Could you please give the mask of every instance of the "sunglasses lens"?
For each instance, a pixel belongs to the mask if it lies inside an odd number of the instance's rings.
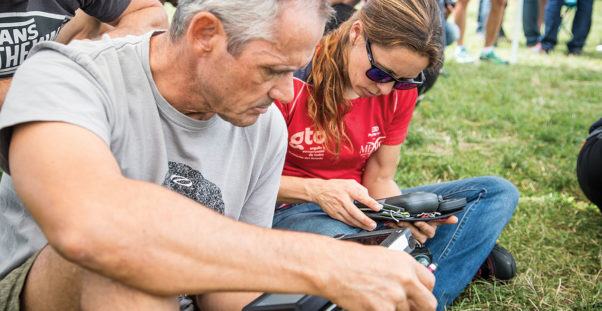
[[[367,77],[376,82],[383,83],[389,82],[394,80],[388,74],[377,68],[370,68],[366,73]]]
[[[403,82],[396,82],[394,85],[394,89],[401,90],[406,90],[411,89],[417,87],[417,85],[413,83]]]

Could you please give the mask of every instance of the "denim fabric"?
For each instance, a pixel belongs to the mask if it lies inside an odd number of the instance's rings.
[[[542,35],[538,26],[539,10],[539,0],[524,0],[523,5],[523,16],[522,18],[524,35],[526,39],[526,45],[530,47],[538,43],[539,37]]]
[[[573,37],[567,44],[568,50],[576,52],[581,51],[591,27],[591,20],[593,4],[593,0],[578,0],[574,19],[572,27],[572,33]],[[548,0],[546,5],[544,17],[545,29],[545,33],[540,41],[544,50],[548,51],[553,49],[557,42],[558,33],[562,22],[560,14],[565,1],[563,0]]]
[[[426,245],[433,254],[433,261],[440,266],[435,274],[436,278],[436,284],[433,292],[439,301],[438,310],[442,310],[452,302],[462,291],[472,279],[479,267],[485,260],[493,248],[499,235],[511,217],[518,202],[518,192],[514,185],[504,179],[496,177],[476,177],[467,179],[403,189],[403,193],[421,191],[437,193],[446,198],[454,198],[465,197],[468,203],[463,212],[458,214],[458,223],[453,225],[443,225],[438,227],[435,237],[427,241]],[[362,232],[362,229],[351,227],[330,217],[315,204],[311,203],[303,203],[286,207],[275,212],[273,228],[317,233],[332,236]],[[385,228],[379,223],[377,230]]]
[[[572,26],[572,32],[573,38],[567,43],[568,51],[581,51],[585,43],[585,42],[591,28],[592,13],[593,7],[593,0],[577,0],[577,7],[575,15]]]
[[[448,46],[457,41],[460,35],[460,30],[458,26],[454,23],[452,22],[446,21],[444,22],[445,36],[446,40],[445,41],[446,46]]]
[[[486,21],[488,17],[491,6],[491,4],[490,0],[480,0],[479,2],[479,6],[477,18],[477,27],[476,32],[479,33],[485,33],[485,29]]]

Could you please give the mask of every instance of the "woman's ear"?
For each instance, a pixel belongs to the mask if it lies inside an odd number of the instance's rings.
[[[356,20],[352,25],[349,31],[349,35],[350,45],[354,45],[357,40],[363,36],[363,28],[360,22]]]

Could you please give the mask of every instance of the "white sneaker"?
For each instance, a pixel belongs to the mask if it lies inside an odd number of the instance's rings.
[[[463,48],[456,51],[455,58],[456,62],[461,63],[473,63],[474,61],[473,57],[469,54],[465,48]]]
[[[533,53],[542,53],[543,49],[542,50],[542,46],[540,42],[539,42],[534,45],[530,47],[529,46],[529,51]]]

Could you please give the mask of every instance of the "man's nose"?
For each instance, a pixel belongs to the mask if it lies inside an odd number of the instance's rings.
[[[281,76],[277,79],[276,83],[270,91],[268,95],[273,99],[276,99],[284,103],[288,103],[292,101],[294,97],[293,77],[292,73]]]

